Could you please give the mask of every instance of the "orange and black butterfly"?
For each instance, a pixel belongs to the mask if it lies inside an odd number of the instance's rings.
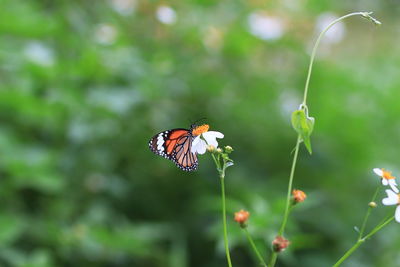
[[[173,161],[179,168],[185,171],[193,171],[197,169],[198,165],[198,161],[197,154],[191,151],[192,143],[194,139],[197,135],[194,135],[193,132],[196,128],[201,126],[192,125],[189,129],[180,128],[168,130],[159,133],[152,138],[149,142],[149,146],[151,151],[158,155],[162,156],[168,159]]]

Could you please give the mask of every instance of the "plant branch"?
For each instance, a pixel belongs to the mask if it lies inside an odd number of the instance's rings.
[[[337,267],[345,261],[357,248],[369,238],[373,236],[375,234],[380,230],[394,219],[394,216],[392,216],[384,222],[380,224],[379,224],[368,234],[364,237],[360,239],[342,256],[333,266],[333,267]]]
[[[255,253],[262,266],[267,267],[267,266],[261,255],[258,250],[254,243],[254,241],[253,241],[251,236],[248,231],[247,228],[242,228],[245,233],[248,240],[251,245],[253,250]]]
[[[376,25],[380,25],[381,23],[370,15],[373,12],[354,12],[341,17],[337,19],[332,22],[321,32],[314,45],[311,56],[308,71],[305,87],[304,92],[304,96],[302,104],[303,105],[305,106],[306,104],[307,97],[309,84],[312,70],[313,64],[317,49],[321,40],[323,36],[332,26],[348,17],[361,15],[359,16],[361,16],[368,19]]]

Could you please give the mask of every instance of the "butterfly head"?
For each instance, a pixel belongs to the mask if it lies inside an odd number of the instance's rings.
[[[209,130],[209,126],[208,124],[204,124],[202,125],[192,125],[191,127],[192,131],[192,135],[195,136],[197,136],[206,132]]]

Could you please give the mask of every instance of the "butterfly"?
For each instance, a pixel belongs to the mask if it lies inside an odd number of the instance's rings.
[[[206,127],[207,132],[209,125],[204,125],[198,126],[194,124],[189,128],[191,129],[178,128],[164,131],[157,134],[149,140],[149,146],[150,150],[156,154],[168,159],[174,162],[177,167],[185,171],[192,171],[196,170],[198,166],[198,162],[197,153],[193,153],[191,150],[193,141],[195,137],[199,135],[197,132],[199,131],[201,127]]]

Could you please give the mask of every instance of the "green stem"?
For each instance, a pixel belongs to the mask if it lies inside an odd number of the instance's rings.
[[[219,161],[219,157],[218,160],[212,152],[211,154],[213,159],[216,165],[217,169],[217,170],[220,174],[221,176],[221,171],[222,171],[220,167]]]
[[[338,22],[339,22],[346,18],[359,15],[364,17],[368,19],[377,25],[381,25],[379,24],[381,23],[374,18],[369,15],[373,12],[354,12],[356,13],[351,13],[341,17],[337,19],[332,22],[321,32],[314,45],[311,56],[308,71],[305,87],[304,92],[304,96],[302,104],[303,105],[305,106],[306,104],[307,97],[309,84],[312,70],[313,64],[317,49],[319,45],[320,41],[325,33],[334,25]]]
[[[383,223],[382,224],[378,224],[371,232],[364,237],[359,239],[333,266],[334,267],[340,266],[357,248],[369,238],[373,236],[375,234],[380,230],[394,219],[394,216],[393,216],[387,220]]]
[[[285,210],[284,217],[281,227],[278,234],[282,236],[284,232],[290,211],[291,199],[291,195],[293,182],[295,170],[296,165],[298,156],[299,148],[301,141],[301,140],[300,136],[298,136],[296,145],[292,164],[289,181],[287,194]]]
[[[341,17],[335,20],[331,23],[321,32],[316,41],[313,48],[308,69],[308,72],[305,85],[303,101],[301,105],[302,108],[307,108],[306,102],[307,98],[309,85],[313,64],[318,46],[323,36],[333,25],[342,20],[349,17],[359,15],[364,17],[368,19],[377,25],[381,23],[369,15],[373,12],[354,12],[356,13],[351,13]],[[290,211],[290,197],[292,189],[292,186],[295,169],[301,138],[299,134],[298,136],[291,170],[288,188],[285,212],[282,224],[278,234],[282,236],[284,232],[287,221]],[[272,267],[274,266],[277,258],[277,252],[273,251],[270,259],[269,266]]]
[[[365,230],[366,225],[373,208],[374,207],[369,206],[366,215],[362,224],[362,226],[359,233],[358,240],[360,240],[361,239],[363,234]],[[371,202],[374,202],[376,198],[380,188],[380,186],[378,186],[372,198]]]
[[[343,256],[332,266],[334,267],[341,266],[339,265],[343,263],[344,259],[345,260],[360,246],[364,241],[363,239],[359,239]]]
[[[278,235],[283,236],[284,231],[287,223],[288,217],[290,213],[291,198],[291,194],[294,176],[298,155],[300,143],[301,143],[301,139],[300,134],[297,139],[296,147],[295,148],[293,160],[290,175],[287,194],[285,210],[284,216],[282,224],[278,233]],[[277,252],[273,251],[272,252],[271,257],[269,262],[269,266],[272,267],[274,266],[277,258]]]
[[[227,233],[226,211],[225,197],[225,193],[224,178],[225,175],[223,170],[221,170],[220,173],[221,188],[222,204],[222,210],[223,222],[224,242],[226,257],[228,262],[228,266],[231,267],[233,267],[232,266],[229,249]]]
[[[389,223],[394,219],[394,216],[391,217],[383,223],[374,228],[371,232],[364,237],[363,240],[367,240]]]
[[[250,244],[251,244],[252,248],[259,260],[261,265],[265,267],[267,267],[267,266],[261,255],[258,250],[254,243],[253,239],[252,238],[247,229],[248,228],[242,228],[244,231]]]

